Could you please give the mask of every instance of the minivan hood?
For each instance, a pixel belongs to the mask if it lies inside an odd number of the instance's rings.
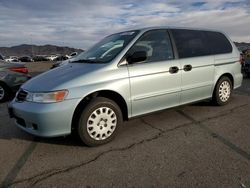
[[[42,92],[51,91],[70,88],[71,87],[76,87],[72,84],[79,84],[79,82],[75,82],[72,80],[80,80],[78,79],[84,80],[83,76],[84,77],[85,77],[89,74],[97,71],[101,68],[105,66],[105,64],[98,64],[76,63],[69,63],[69,64],[53,69],[52,69],[37,76],[31,79],[22,86],[22,89],[33,92]],[[67,88],[64,88],[67,83],[69,83],[68,84]]]

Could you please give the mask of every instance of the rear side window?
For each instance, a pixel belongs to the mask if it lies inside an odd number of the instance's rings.
[[[180,58],[196,57],[201,56],[210,55],[211,53],[208,45],[207,42],[205,33],[202,31],[195,30],[177,29],[173,29],[172,32]]]
[[[212,32],[206,31],[207,40],[209,44],[209,46],[211,50],[212,54],[218,54],[231,53],[232,51],[232,47],[230,43],[226,37],[221,33],[217,32]]]

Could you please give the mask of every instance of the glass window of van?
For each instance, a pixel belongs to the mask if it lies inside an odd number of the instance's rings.
[[[151,62],[169,60],[174,58],[171,42],[167,31],[165,30],[152,30],[154,31],[149,31],[143,34],[139,39],[133,46],[129,51],[128,54],[132,55],[134,52],[141,51],[146,51],[147,55],[147,59],[146,62]]]
[[[231,53],[232,51],[232,47],[228,39],[221,33],[217,32],[213,32],[207,31],[206,34],[209,45],[211,50],[213,54],[218,54]]]
[[[204,32],[202,31],[196,30],[178,29],[175,29],[171,30],[175,41],[179,56],[179,58],[183,58],[194,57],[209,55],[211,54],[208,44],[206,41],[206,36]]]
[[[102,40],[93,46],[93,47],[77,56],[71,63],[77,62],[78,64],[79,62],[86,63],[107,63],[113,60],[129,43],[138,33],[140,31],[136,30],[133,30],[135,31],[128,31],[114,34],[106,37]]]

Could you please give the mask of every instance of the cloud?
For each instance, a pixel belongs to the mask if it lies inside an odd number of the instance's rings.
[[[47,0],[10,0],[0,0],[0,46],[8,46],[17,45],[23,43],[48,44],[53,44],[66,46],[79,47],[85,49],[92,45],[106,35],[123,30],[149,26],[164,25],[210,28],[225,31],[234,41],[241,41],[250,42],[250,37],[249,33],[250,29],[250,4],[245,0],[208,0],[200,1],[190,0],[182,1],[184,0],[166,1],[168,2],[150,0],[140,1],[136,0],[120,1],[116,0],[104,1],[93,0],[89,1],[79,0],[55,0],[51,1]]]

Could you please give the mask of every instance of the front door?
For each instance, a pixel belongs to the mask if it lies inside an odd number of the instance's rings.
[[[132,116],[136,116],[144,114],[174,106],[180,105],[181,77],[180,64],[178,60],[175,60],[169,35],[167,30],[153,30],[147,32],[142,35],[129,51],[127,55],[131,54],[137,51],[146,51],[147,55],[146,61],[136,63],[132,64],[128,64],[128,69],[130,80],[131,92]]]

